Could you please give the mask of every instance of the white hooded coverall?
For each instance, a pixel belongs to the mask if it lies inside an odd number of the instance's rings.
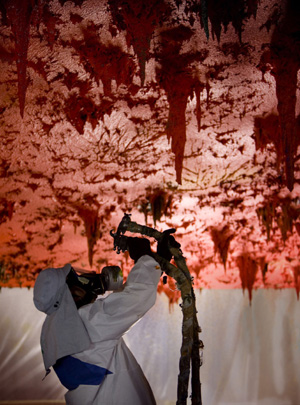
[[[61,284],[72,266],[68,265],[61,269],[47,269],[41,272],[37,279],[34,290],[34,302],[37,308],[47,313],[47,317],[43,326],[41,337],[41,345],[46,370],[53,366],[62,383],[69,389],[65,396],[67,405],[152,405],[156,403],[151,389],[146,378],[136,360],[126,345],[122,337],[154,304],[156,299],[157,287],[161,274],[160,266],[152,257],[145,255],[140,258],[130,272],[122,291],[112,293],[105,298],[101,299],[77,309],[66,284]],[[55,288],[58,292],[54,298],[50,293],[51,284],[58,271],[64,275],[56,283]],[[52,272],[51,277],[47,276],[46,271]],[[64,330],[67,323],[69,331]],[[48,304],[51,300],[51,310]]]

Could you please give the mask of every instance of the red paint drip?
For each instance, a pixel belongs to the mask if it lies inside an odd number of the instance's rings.
[[[80,208],[78,211],[78,215],[83,219],[84,223],[87,240],[88,248],[88,252],[89,264],[92,268],[93,262],[94,248],[100,236],[99,230],[100,222],[100,221],[97,209],[96,211],[86,208]]]
[[[276,82],[276,91],[278,102],[277,108],[279,113],[279,120],[281,132],[282,147],[285,157],[286,181],[287,187],[292,191],[294,184],[294,159],[299,141],[295,130],[296,126],[295,108],[296,104],[297,78],[297,74],[300,67],[300,47],[298,37],[299,27],[300,23],[299,6],[296,1],[287,1],[286,6],[285,14],[279,25],[276,25],[272,38],[270,57],[274,67],[274,74]]]
[[[300,266],[298,265],[293,268],[294,275],[295,287],[297,295],[297,299],[299,300],[300,290]]]
[[[176,181],[181,185],[185,145],[186,141],[186,124],[185,115],[188,99],[195,91],[197,100],[196,112],[198,124],[198,129],[200,129],[201,110],[200,109],[200,89],[204,87],[191,67],[191,62],[198,61],[202,61],[206,58],[206,53],[184,54],[180,54],[180,49],[183,42],[191,37],[194,32],[186,27],[181,26],[174,29],[162,33],[161,44],[161,52],[156,56],[161,65],[157,70],[157,80],[166,92],[169,104],[169,112],[167,125],[166,129],[167,137],[172,140],[171,147],[175,157]]]
[[[140,70],[141,85],[144,86],[145,76],[145,66],[149,56],[150,42],[154,31],[168,8],[167,4],[162,0],[151,1],[145,0],[128,0],[126,2],[121,3],[110,0],[109,2],[114,22],[120,29],[126,30],[126,38],[128,47],[132,46],[138,58]]]
[[[248,253],[244,253],[238,257],[237,258],[237,265],[239,269],[242,286],[243,290],[247,289],[249,294],[249,299],[251,305],[252,299],[252,294],[253,286],[256,280],[256,276],[258,269],[258,265],[256,261],[252,258],[250,256]]]
[[[224,266],[225,272],[226,270],[226,265],[228,254],[229,247],[234,235],[230,230],[228,225],[225,225],[224,227],[218,228],[215,227],[211,228],[211,236],[214,243],[215,251],[215,252],[219,254],[221,259]]]
[[[31,0],[10,0],[6,6],[7,15],[10,21],[13,34],[15,38],[15,44],[16,60],[18,76],[18,93],[21,117],[23,117],[25,104],[26,93],[28,82],[26,74],[27,68],[27,56],[29,40],[29,34],[31,15],[35,3]]]

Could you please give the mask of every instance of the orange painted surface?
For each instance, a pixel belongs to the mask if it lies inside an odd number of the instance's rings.
[[[58,267],[70,262],[85,268],[100,268],[107,264],[122,264],[126,273],[131,265],[127,257],[113,253],[109,231],[118,226],[124,212],[131,212],[133,221],[163,229],[174,227],[197,288],[243,288],[251,293],[253,288],[294,288],[299,296],[300,198],[299,173],[299,134],[300,122],[299,84],[300,52],[297,34],[300,23],[299,5],[291,1],[284,3],[268,0],[186,2],[142,1],[127,0],[121,3],[111,0],[96,3],[90,0],[36,2],[13,0],[0,4],[0,136],[0,286],[32,286],[39,271],[48,266]],[[171,284],[158,287],[175,300],[178,295]]]

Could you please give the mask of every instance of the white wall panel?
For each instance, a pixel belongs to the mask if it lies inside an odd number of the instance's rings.
[[[300,304],[293,289],[279,290],[256,290],[250,307],[247,294],[243,295],[242,290],[205,290],[196,292],[199,321],[203,331],[201,337],[204,343],[204,364],[201,368],[202,396],[204,405],[300,405]],[[53,371],[43,382],[44,372],[39,343],[39,337],[44,315],[36,310],[32,302],[32,290],[20,289],[2,289],[0,296],[0,400],[12,400],[63,399],[64,391]],[[141,365],[154,391],[159,405],[175,405],[179,356],[181,343],[181,326],[182,316],[180,307],[176,305],[170,308],[166,295],[159,295],[156,304],[143,319],[130,330],[126,336],[126,341]]]

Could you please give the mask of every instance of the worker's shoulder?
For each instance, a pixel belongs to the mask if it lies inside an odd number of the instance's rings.
[[[160,265],[158,263],[152,256],[148,255],[142,255],[138,260],[135,266],[140,266],[138,265],[153,267],[157,269],[160,269]]]

